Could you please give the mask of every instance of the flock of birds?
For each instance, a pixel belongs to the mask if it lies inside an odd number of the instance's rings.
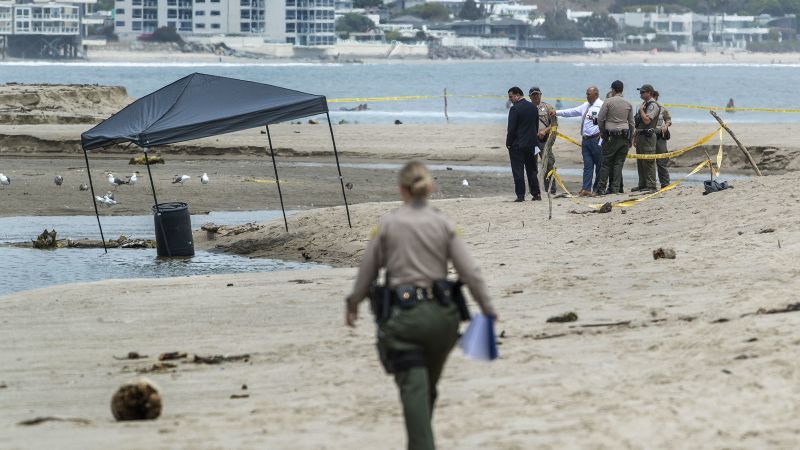
[[[132,175],[124,179],[115,177],[113,173],[108,173],[107,181],[115,189],[122,185],[135,186],[138,181],[137,172],[133,172]],[[112,191],[108,191],[102,196],[95,196],[96,202],[105,206],[110,207],[118,204]],[[175,175],[171,184],[179,184],[184,185],[192,176],[185,175]],[[0,188],[4,188],[11,185],[11,178],[0,172]],[[53,180],[55,185],[59,187],[63,185],[65,178],[61,175],[56,175]],[[209,178],[206,172],[199,177],[202,185],[209,185]],[[89,186],[83,182],[79,187],[80,192],[89,190]]]

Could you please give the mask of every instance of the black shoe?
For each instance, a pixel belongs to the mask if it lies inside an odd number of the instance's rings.
[[[542,199],[541,195],[534,195],[531,200],[534,201],[541,201]]]
[[[636,187],[631,189],[631,192],[635,192],[640,191],[646,189],[642,187]]]
[[[523,202],[526,200],[523,198],[517,198],[513,201],[516,202]]]

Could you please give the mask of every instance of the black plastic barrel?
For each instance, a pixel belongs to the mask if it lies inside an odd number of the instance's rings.
[[[187,203],[177,202],[159,204],[153,208],[157,252],[158,256],[172,257],[181,256],[192,256],[195,254],[194,249],[190,215]]]

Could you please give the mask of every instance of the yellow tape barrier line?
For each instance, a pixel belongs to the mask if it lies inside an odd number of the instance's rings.
[[[623,201],[611,204],[614,207],[630,207],[659,195],[674,188],[684,181],[687,178],[695,174],[711,163],[711,160],[705,160],[697,166],[688,174],[682,178],[675,181],[655,192],[647,195],[643,197],[631,200]],[[590,205],[594,208],[598,208],[603,205]]]
[[[677,104],[665,103],[662,105],[666,107],[677,108],[708,110],[723,110],[727,112],[743,111],[746,112],[761,112],[784,113],[800,113],[800,109],[776,108],[750,107],[738,107],[730,108],[718,106],[690,105],[692,104]]]
[[[579,147],[583,146],[575,140],[565,135],[560,132],[556,131],[556,136],[573,144]]]
[[[414,100],[427,99],[442,98],[444,95],[419,95],[417,96],[405,96],[383,97],[374,97],[352,98],[326,99],[328,103],[354,103],[371,102],[394,101],[401,101]]]
[[[721,126],[703,137],[692,145],[671,152],[660,154],[628,154],[626,157],[630,159],[655,160],[660,159],[673,158],[679,156],[704,144],[714,137],[715,133],[723,131]]]

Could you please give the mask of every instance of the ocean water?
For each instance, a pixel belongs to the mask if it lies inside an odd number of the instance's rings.
[[[29,241],[46,228],[57,230],[59,238],[96,239],[100,238],[95,216],[37,216],[33,217],[0,217],[0,260],[3,266],[3,275],[0,279],[0,296],[16,292],[54,285],[120,278],[153,278],[252,272],[266,272],[282,270],[301,270],[328,266],[310,263],[300,263],[262,258],[251,258],[235,255],[198,251],[192,258],[157,258],[155,249],[109,249],[107,254],[101,249],[65,249],[43,250],[13,247],[4,244]],[[153,238],[154,232],[153,217],[148,216],[115,216],[102,218],[106,238],[115,239],[121,234],[136,238]],[[219,212],[208,215],[192,216],[193,229],[199,229],[201,224],[210,221],[220,224],[234,225],[249,222],[258,222],[280,217],[281,211],[252,211],[248,212]]]
[[[662,102],[667,103],[718,106],[721,113],[729,98],[734,98],[737,107],[797,108],[792,89],[800,83],[800,64],[775,65],[663,64],[541,63],[525,60],[517,61],[443,62],[421,62],[350,64],[270,63],[234,64],[94,63],[0,62],[0,82],[101,84],[125,86],[131,96],[138,98],[193,72],[200,72],[267,83],[326,96],[330,99],[343,98],[425,95],[438,96],[448,89],[448,113],[451,123],[503,123],[508,117],[504,97],[508,88],[517,85],[525,90],[534,85],[542,87],[545,97],[583,98],[587,86],[595,84],[603,94],[614,79],[625,82],[628,99],[639,101],[635,88],[645,83],[653,84],[662,94]],[[368,103],[368,111],[349,112],[340,110],[356,104],[330,103],[332,120],[365,123],[393,123],[395,119],[408,123],[445,123],[442,98]],[[800,117],[798,113],[738,112],[723,114],[727,122],[796,122]],[[707,111],[687,108],[672,108],[675,122],[714,122]],[[492,98],[466,98],[481,95],[496,96]],[[576,105],[571,101],[563,101],[565,107]]]

